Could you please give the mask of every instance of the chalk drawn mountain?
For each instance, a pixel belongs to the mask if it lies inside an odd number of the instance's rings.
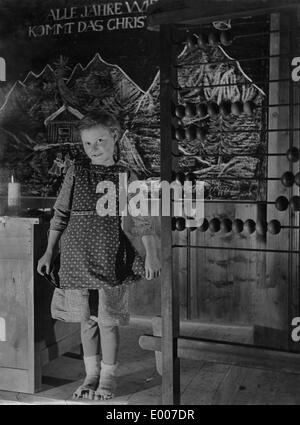
[[[86,66],[79,63],[72,68],[69,67],[67,58],[60,57],[53,65],[47,65],[39,75],[30,71],[22,82],[17,81],[8,94],[4,103],[0,109],[0,181],[7,181],[7,175],[3,178],[3,170],[14,170],[19,180],[23,182],[27,194],[48,196],[53,194],[48,172],[59,151],[64,155],[70,151],[71,143],[49,142],[45,125],[64,106],[78,116],[94,109],[104,109],[113,113],[119,118],[124,132],[120,142],[121,150],[121,160],[135,169],[140,177],[158,177],[160,172],[160,112],[159,108],[160,76],[158,72],[148,90],[144,92],[119,66],[108,63],[97,53]],[[178,92],[178,102],[182,104],[213,101],[219,104],[224,100],[234,101],[239,100],[253,100],[257,107],[253,116],[248,118],[245,114],[202,118],[198,116],[181,119],[184,127],[191,125],[204,126],[209,130],[206,139],[183,140],[179,142],[179,152],[187,155],[179,160],[180,167],[185,171],[194,171],[200,179],[207,181],[211,188],[210,192],[213,197],[226,198],[231,197],[249,199],[256,199],[259,191],[255,178],[263,165],[258,154],[264,147],[264,141],[261,136],[263,92],[246,76],[238,62],[234,60],[228,61],[228,54],[219,46],[204,50],[185,47],[179,56],[178,85],[184,89]],[[226,90],[221,84],[227,84]]]
[[[160,73],[158,72],[149,88],[139,100],[135,114],[130,127],[129,135],[135,142],[136,147],[145,164],[146,169],[149,170],[151,175],[159,176],[160,172],[160,104],[159,100],[160,84]]]
[[[234,102],[239,101],[245,102],[251,100],[256,106],[254,114],[249,116],[242,112],[238,117],[230,113],[227,117],[220,114],[214,117],[208,115],[202,118],[198,115],[190,117],[183,117],[181,125],[187,128],[191,125],[205,128],[207,132],[205,139],[199,137],[190,141],[186,139],[179,142],[179,153],[184,155],[179,161],[179,167],[185,171],[194,171],[200,179],[206,181],[211,197],[215,198],[256,199],[264,196],[264,187],[257,184],[256,177],[263,172],[264,163],[261,159],[260,153],[264,151],[266,144],[261,131],[263,124],[263,111],[262,106],[265,95],[263,91],[253,83],[243,70],[239,62],[231,58],[221,46],[210,47],[205,50],[199,49],[198,47],[190,48],[186,45],[178,59],[178,85],[180,89],[178,93],[178,103],[183,105],[189,103],[194,104],[214,102],[219,105],[224,101]]]
[[[4,103],[0,109],[0,159],[2,174],[5,169],[6,173],[2,178],[3,182],[7,177],[8,170],[14,170],[17,177],[24,185],[29,194],[40,194],[49,178],[48,172],[54,160],[58,150],[66,153],[72,143],[49,143],[45,122],[59,110],[65,104],[70,110],[77,111],[82,115],[92,110],[103,109],[116,115],[119,119],[125,132],[121,141],[122,160],[135,167],[140,176],[149,176],[152,170],[147,170],[143,160],[136,148],[134,135],[128,134],[129,127],[137,109],[139,103],[145,92],[136,85],[126,74],[122,69],[103,60],[97,53],[92,60],[85,66],[78,64],[73,69],[69,69],[67,58],[60,57],[59,61],[53,66],[47,65],[40,74],[29,72],[24,80],[16,82],[8,94]],[[40,157],[43,157],[44,170],[40,169]],[[26,159],[26,167],[19,166]],[[48,191],[43,189],[43,194],[47,195]],[[26,168],[26,175],[22,172]]]
[[[119,66],[110,64],[103,60],[99,54],[96,54],[86,67],[83,68],[80,64],[76,65],[70,77],[67,82],[67,86],[69,90],[76,94],[77,103],[72,106],[77,106],[81,111],[86,112],[92,109],[99,108],[103,108],[108,111],[117,115],[121,120],[125,119],[128,114],[133,114],[136,108],[136,104],[144,91],[136,85]]]
[[[179,154],[184,155],[179,160],[179,168],[187,172],[191,171],[195,172],[199,179],[206,181],[211,197],[226,198],[231,197],[249,199],[255,199],[263,195],[264,187],[257,185],[256,176],[263,171],[264,164],[260,155],[265,149],[265,141],[262,136],[262,104],[265,94],[244,72],[238,61],[232,60],[220,46],[209,48],[205,51],[198,48],[189,48],[185,46],[178,58],[178,86],[184,88],[178,92],[178,103],[183,105],[188,103],[215,102],[220,105],[224,101],[253,101],[256,105],[254,116],[248,116],[244,113],[238,116],[230,114],[226,117],[219,115],[215,118],[207,116],[202,118],[197,115],[190,118],[183,117],[181,124],[184,128],[188,128],[192,124],[200,127],[204,126],[208,132],[205,140],[198,138],[189,141],[185,139],[178,142]],[[136,148],[143,159],[147,169],[157,176],[160,172],[160,106],[159,102],[160,84],[160,73],[158,72],[149,88],[141,98],[129,131],[129,136],[134,139]]]

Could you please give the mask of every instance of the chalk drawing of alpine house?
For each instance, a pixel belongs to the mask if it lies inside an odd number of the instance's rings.
[[[46,119],[44,123],[47,129],[47,140],[49,144],[58,142],[59,143],[65,143],[76,144],[80,142],[77,127],[78,122],[83,118],[83,114],[76,109],[64,104],[64,105],[48,117]]]
[[[0,127],[1,147],[0,154],[1,170],[6,170],[1,180],[7,180],[8,174],[13,171],[19,181],[23,183],[22,192],[26,194],[48,196],[51,191],[48,172],[52,165],[58,152],[65,154],[71,152],[80,154],[78,134],[75,129],[78,121],[83,115],[92,110],[106,110],[116,115],[120,120],[124,133],[121,140],[122,161],[134,167],[141,177],[149,174],[145,167],[143,160],[136,149],[134,139],[128,137],[127,131],[137,108],[140,98],[144,95],[144,91],[128,77],[124,71],[116,65],[110,64],[103,60],[97,53],[90,62],[85,66],[78,64],[72,69],[68,66],[68,59],[61,56],[52,66],[48,65],[38,74],[30,71],[23,81],[17,81],[7,95],[5,101],[0,110]]]

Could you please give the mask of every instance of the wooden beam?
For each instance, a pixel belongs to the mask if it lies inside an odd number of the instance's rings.
[[[178,350],[177,354],[179,358],[186,359],[204,361],[216,363],[228,364],[236,366],[280,371],[300,374],[300,358],[298,353],[292,353],[278,350],[266,349],[244,344],[219,342],[207,340],[199,338],[197,339],[180,337],[178,340]],[[162,338],[149,335],[142,335],[139,340],[139,344],[144,350],[161,351]]]
[[[179,360],[177,356],[177,338],[179,334],[179,291],[178,286],[173,278],[173,263],[172,242],[171,215],[164,216],[161,209],[161,257],[162,267],[161,280],[162,284],[161,293],[161,300],[162,330],[163,334],[162,353],[163,362],[162,367],[163,376],[162,381],[162,404],[180,404],[180,369]],[[173,90],[172,85],[176,85],[176,78],[175,69],[172,65],[176,62],[175,50],[172,44],[172,28],[169,26],[162,26],[160,33],[160,103],[161,143],[161,181],[172,181],[172,154],[173,145],[171,121],[172,123],[171,109],[173,100]]]
[[[216,20],[226,19],[230,19],[248,16],[253,16],[274,13],[287,8],[293,8],[299,6],[299,2],[294,0],[282,2],[282,0],[251,1],[245,0],[235,1],[225,0],[221,1],[217,0],[212,0],[196,1],[187,0],[177,9],[174,8],[170,9],[167,5],[161,4],[155,8],[149,10],[149,14],[147,20],[147,25],[148,29],[158,29],[158,25],[169,24],[184,24],[199,25],[212,22]]]

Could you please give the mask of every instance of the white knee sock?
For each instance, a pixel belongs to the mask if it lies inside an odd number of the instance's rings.
[[[114,376],[116,372],[117,368],[119,364],[118,362],[112,365],[109,365],[105,363],[101,360],[101,372],[102,370],[105,375],[110,375]]]
[[[93,356],[87,356],[89,357],[84,356],[84,361],[86,373],[86,377],[89,378],[95,378],[99,379],[100,371],[100,359],[99,355],[95,355]]]
[[[112,365],[105,364],[102,360],[101,362],[101,369],[99,386],[97,392],[111,394],[109,393],[113,394],[116,388],[116,381],[115,377],[116,375],[116,371],[120,363],[116,363]]]
[[[100,365],[100,359],[98,354],[93,356],[83,357],[85,368],[86,375],[83,384],[79,386],[73,394],[73,398],[90,398],[86,396],[88,396],[90,391],[94,392],[97,388],[99,383]]]

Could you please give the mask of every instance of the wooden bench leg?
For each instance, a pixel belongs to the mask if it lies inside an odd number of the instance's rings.
[[[161,316],[157,316],[152,319],[152,322],[153,336],[157,336],[161,337],[162,335],[162,321]],[[155,351],[156,367],[158,374],[160,374],[162,377],[162,353],[159,351]]]

